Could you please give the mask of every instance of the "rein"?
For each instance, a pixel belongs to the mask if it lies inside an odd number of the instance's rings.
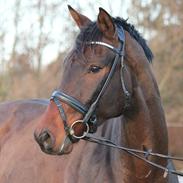
[[[92,134],[87,134],[83,139],[83,140],[98,144],[117,149],[121,151],[123,151],[151,165],[154,167],[155,167],[164,171],[164,178],[166,178],[168,174],[169,173],[174,174],[179,176],[183,176],[183,172],[178,171],[171,169],[168,168],[153,162],[149,160],[148,161],[149,156],[155,157],[159,157],[160,158],[170,160],[168,159],[179,161],[183,161],[183,158],[179,157],[169,156],[171,155],[166,155],[158,153],[155,153],[149,150],[146,151],[134,149],[133,148],[129,148],[122,146],[116,144],[110,140],[100,137],[101,138],[91,135]],[[141,156],[142,155],[144,156]]]

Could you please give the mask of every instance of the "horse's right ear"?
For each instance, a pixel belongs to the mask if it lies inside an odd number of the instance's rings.
[[[90,22],[91,24],[91,20],[85,16],[79,13],[75,10],[69,5],[68,4],[68,8],[70,13],[72,17],[73,18],[80,29],[83,27],[87,26]]]

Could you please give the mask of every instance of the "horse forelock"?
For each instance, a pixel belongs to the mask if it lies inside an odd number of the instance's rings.
[[[97,24],[95,23],[97,22],[91,22],[89,25],[81,29],[81,30],[78,36],[77,35],[76,43],[76,47],[82,51],[80,52],[83,52],[85,44],[87,43],[85,42],[96,41],[101,41],[102,37],[102,34],[98,28]]]

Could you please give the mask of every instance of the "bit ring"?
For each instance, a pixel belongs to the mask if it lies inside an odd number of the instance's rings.
[[[85,137],[89,132],[89,125],[88,124],[83,122],[83,120],[78,120],[73,123],[72,124],[70,127],[70,135],[77,139],[81,139]],[[80,124],[85,125],[86,129],[83,133],[83,134],[79,136],[75,134],[74,129],[74,127],[78,124]]]

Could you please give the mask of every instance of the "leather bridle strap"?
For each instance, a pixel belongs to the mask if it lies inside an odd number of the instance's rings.
[[[58,97],[54,97],[50,99],[54,99],[53,100],[58,108],[60,114],[63,121],[65,131],[68,133],[68,129],[69,131],[67,121],[67,116],[66,116],[62,105]]]
[[[100,91],[95,100],[88,109],[80,102],[76,99],[68,95],[63,92],[58,91],[54,91],[51,98],[55,103],[57,106],[59,110],[60,115],[63,120],[65,130],[67,131],[67,134],[70,134],[73,126],[72,124],[70,128],[69,125],[68,126],[66,115],[63,108],[61,104],[59,104],[60,102],[61,101],[69,105],[73,108],[75,109],[82,114],[83,114],[84,118],[83,120],[76,121],[79,123],[83,122],[81,123],[85,124],[86,128],[90,128],[88,124],[91,124],[95,127],[92,129],[97,129],[96,120],[96,115],[95,115],[97,104],[98,106],[99,101],[104,93],[115,71],[115,69],[119,61],[121,60],[121,76],[122,88],[125,95],[125,108],[130,105],[129,104],[130,94],[126,88],[125,85],[123,77],[124,65],[124,55],[125,49],[124,51],[125,41],[125,36],[124,31],[122,27],[117,27],[118,37],[120,44],[119,48],[116,48],[106,43],[98,41],[94,41],[86,42],[86,45],[97,45],[106,47],[116,53],[116,55],[108,75]],[[94,132],[95,130],[90,130],[90,132]],[[83,138],[83,134],[81,137]],[[76,124],[76,123],[77,122],[73,123]]]
[[[116,53],[116,55],[112,65],[111,69],[103,86],[100,92],[97,97],[97,99],[93,102],[85,116],[83,120],[84,123],[87,123],[91,116],[94,112],[100,99],[105,91],[115,71],[116,66],[120,59],[121,59],[121,77],[122,88],[124,92],[125,96],[125,108],[127,108],[129,106],[130,94],[126,88],[123,77],[124,65],[125,44],[125,35],[123,27],[119,26],[117,28],[118,35],[118,39],[120,43],[120,47],[118,48],[113,47],[113,46],[103,42],[97,41],[92,41],[87,43],[87,44],[92,45],[96,45],[103,46],[108,48],[114,52]]]
[[[84,105],[79,102],[79,101],[72,97],[62,92],[58,91],[54,91],[51,96],[50,100],[53,100],[57,107],[59,111],[61,117],[63,121],[64,127],[65,130],[67,134],[70,134],[70,128],[67,122],[67,117],[65,113],[62,105],[60,101],[62,101],[68,104],[79,112],[83,114],[84,115],[86,114],[87,110],[88,109],[84,107]]]
[[[106,80],[105,81],[104,85],[103,86],[96,99],[89,108],[89,109],[85,116],[83,120],[84,123],[88,123],[87,122],[90,118],[91,116],[94,112],[100,99],[104,93],[114,73],[116,66],[119,61],[120,58],[124,56],[122,52],[124,45],[123,43],[120,43],[120,48],[118,49],[112,49],[112,45],[110,48],[111,49],[116,52],[116,55],[111,68]],[[104,44],[100,44],[103,42],[89,42],[88,44],[96,45],[100,45],[104,46],[104,45]],[[106,43],[105,46],[108,48],[110,47],[106,45],[109,45],[107,44]]]

